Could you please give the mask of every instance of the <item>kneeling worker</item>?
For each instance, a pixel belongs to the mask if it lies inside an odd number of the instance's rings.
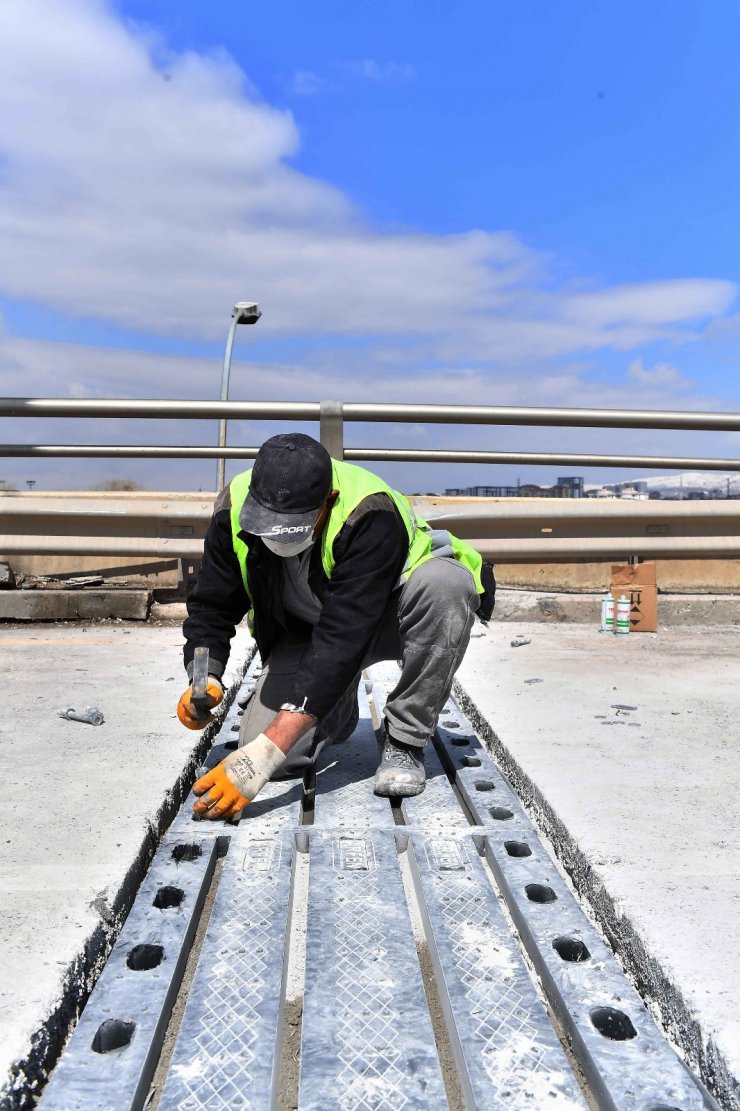
[[[402,660],[400,679],[386,702],[382,753],[374,784],[375,794],[391,797],[418,795],[425,786],[423,755],[468,644],[475,613],[486,622],[492,614],[495,586],[492,569],[473,549],[446,532],[435,532],[416,517],[408,499],[365,468],[331,459],[324,447],[306,434],[282,434],[265,441],[251,470],[236,476],[217,498],[197,580],[188,598],[184,658],[191,679],[195,647],[209,649],[209,694],[215,707],[223,696],[221,682],[235,628],[247,613],[264,666],[240,726],[240,747],[195,783],[195,814],[208,819],[231,818],[249,803],[269,778],[303,773],[325,746],[348,738],[358,721],[357,691],[362,669],[381,660]],[[198,718],[187,690],[180,699],[177,715],[186,727],[200,729],[212,718]]]

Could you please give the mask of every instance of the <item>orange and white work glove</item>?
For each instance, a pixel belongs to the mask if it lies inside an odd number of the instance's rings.
[[[188,688],[181,696],[177,708],[177,717],[183,725],[192,730],[198,730],[202,729],[213,720],[213,715],[209,713],[200,716],[191,702],[192,687]],[[211,709],[215,708],[223,699],[224,691],[219,679],[209,674],[206,691],[209,697]]]
[[[229,754],[214,768],[195,782],[193,792],[201,798],[193,805],[194,816],[211,820],[234,817],[253,800],[264,785],[286,760],[286,755],[262,732],[245,746]]]

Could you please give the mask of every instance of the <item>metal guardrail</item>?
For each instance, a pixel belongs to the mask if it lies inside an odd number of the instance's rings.
[[[679,470],[740,471],[739,459],[673,456],[425,450],[377,448],[344,448],[344,422],[359,422],[505,425],[689,430],[740,431],[740,413],[487,406],[344,403],[340,401],[304,402],[225,402],[156,400],[0,398],[0,417],[130,418],[147,419],[201,419],[319,421],[321,440],[334,457],[355,461],[391,461],[563,466],[568,467],[622,467]],[[171,445],[93,445],[0,443],[0,457],[255,458],[258,447],[238,447]]]
[[[305,402],[226,402],[151,400],[0,398],[0,417],[192,419],[319,421],[321,440],[334,457],[352,461],[545,465],[574,469],[591,467],[646,468],[669,470],[740,471],[740,458],[432,450],[344,447],[344,422],[375,422],[503,425],[730,431],[740,431],[740,413],[514,407],[344,403],[339,401]],[[506,562],[544,562],[652,558],[732,558],[740,555],[740,502],[603,502],[572,500],[461,499],[419,498],[418,511],[436,527],[443,527],[472,542],[486,556]],[[186,495],[156,495],[95,500],[92,495],[54,495],[53,501],[41,494],[0,497],[0,554],[142,555],[157,558],[198,559],[213,506],[210,497],[189,500]],[[11,444],[0,444],[0,457],[255,458],[258,447],[145,445]]]
[[[633,558],[735,558],[740,556],[740,501],[690,502],[661,502],[597,501],[589,499],[514,499],[411,497],[416,511],[437,528],[444,528],[471,542],[481,553],[500,562],[573,562],[619,560]],[[17,493],[0,496],[0,555],[108,555],[197,560],[202,554],[203,540],[212,514],[213,496],[200,494]]]

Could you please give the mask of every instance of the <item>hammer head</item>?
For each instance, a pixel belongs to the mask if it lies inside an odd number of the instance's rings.
[[[209,667],[209,652],[207,646],[195,648],[191,689],[191,704],[197,716],[203,718],[210,716],[211,705],[207,691]]]

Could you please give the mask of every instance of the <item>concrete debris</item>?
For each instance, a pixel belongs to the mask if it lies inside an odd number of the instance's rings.
[[[512,648],[516,648],[521,647],[527,645],[531,643],[531,638],[523,637],[515,637],[510,643]]]
[[[73,708],[61,709],[57,712],[59,716],[66,719],[90,724],[94,726],[98,726],[103,724],[105,720],[103,712],[96,707],[91,706],[87,706],[84,711],[77,711]]]
[[[0,563],[0,589],[14,589],[16,585],[16,581],[14,573],[9,564],[5,563]]]
[[[65,580],[61,583],[62,589],[79,589],[88,587],[104,585],[105,579],[101,576],[80,576]]]

